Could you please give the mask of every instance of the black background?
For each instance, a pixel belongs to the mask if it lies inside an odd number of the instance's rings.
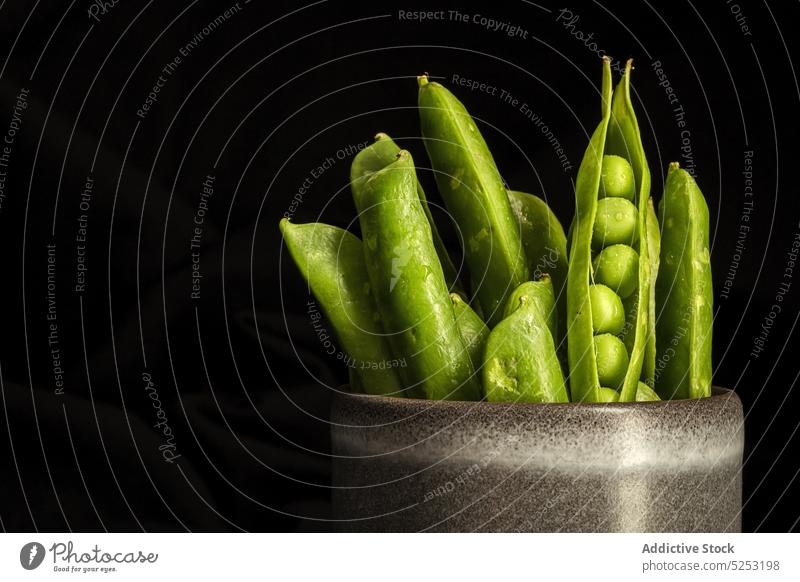
[[[571,32],[593,33],[598,47],[619,61],[633,57],[635,102],[658,200],[668,162],[682,159],[682,134],[652,63],[659,61],[685,113],[691,159],[711,212],[715,297],[714,382],[737,390],[746,407],[743,528],[748,532],[798,529],[797,355],[790,343],[798,317],[797,273],[770,327],[764,350],[757,358],[750,354],[782,281],[800,216],[796,176],[798,124],[797,3],[751,1],[539,3],[520,1],[457,5],[464,15],[480,14],[527,29],[527,39],[452,20],[419,23],[400,19],[398,10],[449,10],[457,3],[239,2],[240,10],[201,40],[170,76],[144,119],[136,116],[164,66],[233,2],[120,2],[92,20],[89,1],[43,2],[8,0],[0,6],[0,136],[7,132],[20,89],[30,90],[20,129],[14,137],[0,211],[2,270],[0,465],[0,526],[5,530],[329,530],[328,390],[346,381],[346,368],[323,352],[305,311],[308,291],[282,247],[277,226],[301,185],[328,156],[336,161],[310,185],[292,218],[296,223],[319,220],[357,231],[347,180],[350,157],[335,154],[386,131],[411,151],[426,189],[437,200],[419,134],[415,77],[424,71],[452,86],[453,74],[507,90],[543,119],[563,147],[572,169],[565,171],[543,133],[514,106],[484,92],[453,88],[478,122],[507,182],[514,188],[543,194],[566,225],[574,209],[572,182],[599,114],[600,58]],[[202,232],[200,300],[190,298],[192,266],[189,244],[203,182],[210,173],[216,178]],[[55,394],[48,314],[47,244],[56,244],[56,319],[65,393]],[[156,388],[180,458],[164,462],[144,374]],[[86,287],[76,292],[78,216],[87,213]],[[727,298],[720,295],[734,261],[741,224],[749,226]],[[752,151],[753,197],[745,198],[745,151]],[[87,212],[79,206],[87,175],[95,181]],[[563,7],[580,18],[565,28]],[[750,29],[746,35],[735,18],[737,10]],[[445,228],[451,248],[458,248],[453,233]],[[754,203],[744,222],[746,200]]]

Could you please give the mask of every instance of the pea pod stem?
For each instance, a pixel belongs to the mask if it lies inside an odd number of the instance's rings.
[[[556,309],[554,288],[551,277],[546,272],[536,281],[529,281],[517,287],[509,297],[504,310],[504,318],[509,317],[514,311],[527,304],[538,310],[540,318],[545,322],[553,338],[554,342],[558,336],[558,314]]]

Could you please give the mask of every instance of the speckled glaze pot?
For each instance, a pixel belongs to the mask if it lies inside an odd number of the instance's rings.
[[[505,531],[509,532],[602,531],[740,532],[743,419],[741,401],[732,391],[715,388],[709,399],[639,403],[583,404],[509,404],[433,401],[341,394],[334,398],[332,417],[334,515],[343,531]]]

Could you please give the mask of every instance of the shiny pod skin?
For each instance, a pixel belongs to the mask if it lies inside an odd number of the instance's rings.
[[[607,387],[601,387],[599,390],[599,397],[597,402],[602,403],[614,402],[618,402],[619,398],[619,393],[615,389]]]
[[[507,317],[491,330],[485,348],[482,375],[486,401],[493,402],[539,403],[548,402],[569,402],[568,393],[551,334],[540,307],[523,294],[519,299],[519,306]]]
[[[535,195],[517,191],[509,191],[508,194],[512,209],[519,225],[531,280],[537,280],[547,273],[551,278],[558,311],[558,333],[553,335],[558,347],[566,336],[566,285],[568,269],[567,239],[560,221],[543,199]]]
[[[636,400],[638,402],[655,401],[659,401],[660,397],[658,395],[650,386],[643,382],[639,382],[637,387]]]
[[[669,168],[664,194],[659,205],[659,218],[662,226],[660,267],[656,287],[657,343],[657,359],[655,365],[655,387],[662,399],[679,399],[710,397],[712,376],[711,350],[712,346],[713,300],[712,277],[709,252],[709,213],[703,194],[690,174],[674,163]]]
[[[508,317],[515,311],[527,302],[537,309],[541,317],[546,323],[555,343],[558,327],[558,315],[555,302],[554,288],[549,274],[543,274],[538,281],[529,281],[522,284],[515,289],[509,297],[504,310],[504,318]]]
[[[408,367],[402,369],[406,386],[412,394],[435,400],[445,399],[472,400],[479,398],[481,390],[466,348],[459,331],[444,274],[433,244],[431,229],[417,193],[417,180],[410,152],[401,150],[394,161],[373,172],[367,172],[350,182],[362,232],[365,259],[371,287],[394,356],[405,358]],[[357,154],[354,164],[363,156],[371,156],[370,147]]]
[[[390,347],[384,336],[376,303],[371,293],[365,262],[362,242],[355,235],[337,227],[319,223],[295,224],[284,218],[279,225],[285,243],[294,261],[331,324],[344,352],[353,360],[350,370],[352,390],[374,394],[402,396],[402,384],[396,372]]]
[[[441,196],[459,228],[464,242],[464,253],[470,274],[472,291],[490,328],[500,321],[507,296],[520,284],[529,280],[528,267],[520,235],[520,229],[511,207],[505,186],[491,154],[476,124],[463,105],[451,92],[438,83],[429,81],[426,75],[418,78],[419,89],[418,102],[422,133]]]
[[[351,182],[366,174],[380,169],[388,165],[396,159],[400,149],[390,136],[384,133],[378,133],[372,146],[367,149],[367,153],[354,159],[350,171]],[[446,281],[450,290],[466,297],[466,293],[459,279],[458,271],[447,251],[439,233],[430,210],[424,190],[418,180],[417,185],[417,193],[422,204],[423,209],[430,225],[435,249],[439,258]]]
[[[642,378],[649,387],[653,388],[655,384],[655,370],[657,355],[657,308],[656,297],[657,279],[660,268],[661,239],[659,223],[652,198],[648,202],[646,222],[646,239],[648,246],[648,254],[650,261],[650,276],[649,299],[648,305],[649,309],[647,332],[647,340],[643,365]]]
[[[479,369],[482,363],[484,346],[489,334],[489,329],[483,321],[467,302],[457,293],[451,293],[450,296],[453,306],[457,325],[462,339],[469,354],[472,363],[475,370]]]

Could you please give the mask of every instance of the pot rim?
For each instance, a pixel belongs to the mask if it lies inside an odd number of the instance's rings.
[[[354,438],[355,447],[371,449],[357,454],[338,452],[334,457],[365,459],[397,454],[424,447],[435,446],[442,434],[452,429],[456,435],[468,435],[487,431],[500,431],[503,435],[514,434],[545,444],[550,437],[542,439],[543,435],[559,435],[559,443],[565,438],[574,445],[591,432],[645,431],[637,450],[648,449],[643,443],[662,438],[676,442],[680,437],[694,441],[699,430],[708,446],[722,427],[732,433],[741,431],[743,426],[741,401],[735,391],[713,386],[712,395],[707,398],[625,403],[501,403],[458,401],[435,401],[357,394],[339,394],[334,400],[330,426],[334,440],[341,439],[343,444]],[[410,432],[415,433],[411,442],[397,437]],[[387,438],[395,443],[370,450]],[[728,447],[726,436],[718,445]],[[466,444],[462,443],[455,447],[460,451]],[[592,463],[581,461],[578,465],[583,466]],[[563,444],[556,447],[563,453]]]
[[[434,400],[355,393],[349,392],[349,385],[343,385],[334,398],[351,398],[357,401],[363,401],[375,404],[384,403],[395,407],[412,406],[416,407],[424,403],[432,406],[462,408],[477,406],[491,408],[505,409],[511,407],[539,408],[558,407],[572,408],[584,406],[588,407],[621,410],[642,407],[662,407],[671,405],[675,406],[688,404],[695,405],[702,402],[714,402],[734,396],[738,398],[735,390],[713,385],[711,396],[691,399],[672,399],[653,401],[610,402],[571,402],[559,403],[551,402],[541,403],[519,402],[489,402],[483,399],[475,401],[461,400]]]
[[[349,385],[342,385],[342,390],[335,393],[331,404],[335,409],[348,404],[357,407],[383,407],[396,413],[390,421],[376,424],[359,425],[337,422],[335,413],[329,420],[329,429],[374,428],[407,422],[432,411],[439,410],[446,414],[461,417],[495,411],[501,416],[516,411],[526,410],[533,416],[555,409],[560,408],[565,412],[606,415],[632,414],[636,412],[657,414],[659,409],[665,410],[670,407],[685,408],[687,413],[694,413],[697,408],[714,407],[724,408],[725,404],[732,399],[741,406],[739,397],[733,389],[712,386],[712,395],[704,398],[637,402],[614,402],[592,403],[579,402],[557,403],[526,403],[447,400],[433,400],[353,393],[348,392]]]

